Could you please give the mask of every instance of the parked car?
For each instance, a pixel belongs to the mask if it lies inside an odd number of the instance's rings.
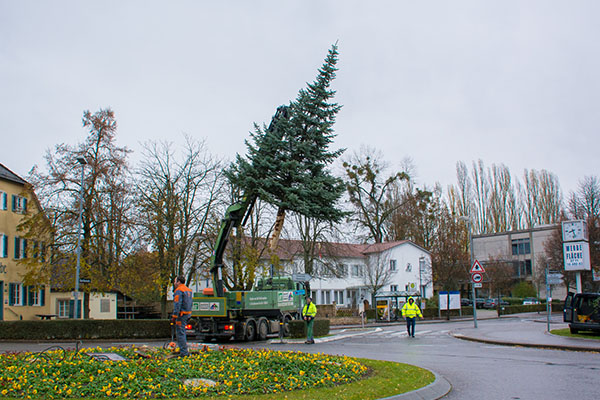
[[[538,299],[537,298],[529,297],[528,298],[524,298],[523,303],[521,304],[526,305],[531,305],[540,304]]]
[[[563,321],[569,323],[570,332],[575,335],[581,330],[588,330],[600,332],[600,293],[576,293],[569,292],[565,300],[565,304],[563,312]]]
[[[482,298],[476,298],[476,308],[483,308],[486,299]]]
[[[461,306],[472,306],[472,302],[470,298],[461,298]]]
[[[484,304],[483,307],[483,308],[490,309],[497,308],[498,304],[498,299],[496,298],[489,298],[491,299],[486,299]],[[500,300],[500,306],[504,306],[509,305],[509,302],[502,300]]]

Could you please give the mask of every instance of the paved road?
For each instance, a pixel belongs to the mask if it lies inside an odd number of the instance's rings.
[[[274,349],[317,352],[402,362],[417,365],[431,370],[446,378],[452,384],[452,390],[444,399],[458,400],[503,399],[542,399],[546,400],[561,399],[585,400],[599,398],[598,379],[600,375],[600,343],[596,341],[587,341],[559,338],[545,334],[546,327],[542,316],[532,314],[509,318],[480,320],[478,329],[473,329],[473,321],[456,321],[437,323],[418,323],[415,339],[407,337],[403,324],[370,327],[361,331],[351,329],[336,331],[334,336],[316,345],[306,345],[299,343],[276,344],[263,342],[241,345],[248,347],[266,347]],[[587,347],[596,347],[599,352],[550,350],[517,346],[506,346],[458,339],[456,335],[462,335],[478,340],[502,340],[515,343],[519,340],[535,342],[545,341],[567,345],[582,344]],[[39,351],[56,343],[0,343],[0,351]],[[160,346],[162,342],[140,342],[135,343]],[[107,346],[111,343],[86,343],[86,345]],[[555,328],[564,326],[556,320],[551,326]],[[129,344],[132,342],[117,342],[111,344]],[[62,344],[73,347],[73,342]]]
[[[415,339],[407,337],[404,326],[398,325],[382,328],[375,328],[360,336],[350,336],[343,339],[310,346],[300,344],[274,345],[269,346],[297,350],[321,352],[409,363],[432,370],[445,377],[452,384],[452,390],[444,399],[462,400],[499,399],[529,399],[536,400],[571,399],[584,400],[599,399],[598,378],[600,374],[600,354],[596,353],[553,350],[497,345],[461,340],[452,335],[456,332],[467,332],[473,328],[472,321],[429,324],[418,324]],[[527,317],[486,320],[479,321],[479,329],[481,333],[501,331],[512,332],[544,331],[546,325]]]

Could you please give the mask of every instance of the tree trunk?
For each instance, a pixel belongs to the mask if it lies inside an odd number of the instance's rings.
[[[285,217],[285,208],[280,207],[277,212],[276,220],[274,226],[273,233],[268,243],[268,248],[272,253],[277,247],[279,238],[284,225]]]

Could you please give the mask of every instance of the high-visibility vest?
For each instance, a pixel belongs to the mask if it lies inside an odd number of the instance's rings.
[[[405,303],[401,310],[402,312],[402,316],[404,317],[413,318],[417,316],[421,317],[422,319],[422,314],[419,308],[416,303],[413,300],[412,304],[409,302]]]
[[[317,313],[317,309],[314,303],[311,302],[310,304],[306,304],[303,308],[302,312],[302,316],[315,317]]]

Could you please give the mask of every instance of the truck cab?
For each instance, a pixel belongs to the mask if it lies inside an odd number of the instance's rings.
[[[582,330],[587,330],[600,332],[600,293],[575,293],[569,292],[566,298],[563,313],[563,321],[569,323],[570,333],[575,334]]]

